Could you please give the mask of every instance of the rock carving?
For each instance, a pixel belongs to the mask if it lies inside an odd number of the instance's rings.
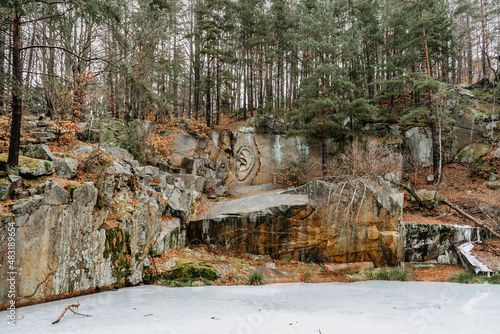
[[[242,181],[246,179],[252,171],[255,164],[255,156],[251,149],[245,146],[239,147],[236,157],[236,174],[238,181]]]

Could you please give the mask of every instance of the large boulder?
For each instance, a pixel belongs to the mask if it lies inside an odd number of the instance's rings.
[[[475,83],[468,87],[468,89],[478,89],[491,90],[496,88],[497,84],[489,80],[489,78],[485,77],[483,77]]]
[[[185,186],[187,189],[191,189],[196,191],[200,193],[203,192],[204,187],[205,179],[204,177],[190,174],[174,174],[174,176],[179,178],[184,181]]]
[[[111,162],[111,166],[106,169],[106,173],[109,174],[120,175],[131,176],[132,173],[131,168],[129,164],[123,163],[120,161],[114,160]]]
[[[87,145],[84,145],[80,147],[73,150],[73,153],[76,155],[81,155],[90,154],[97,150],[97,149],[91,146]]]
[[[0,179],[0,200],[5,200],[9,198],[13,191],[17,188],[21,186],[22,182],[22,178],[18,176],[14,175],[10,175],[6,178],[4,178]]]
[[[54,161],[54,158],[50,150],[47,145],[42,144],[39,144],[35,145],[31,145],[27,147],[24,151],[25,156],[37,159],[52,161]]]
[[[405,132],[405,144],[407,151],[408,151],[413,163],[418,167],[427,167],[432,166],[433,162],[432,151],[432,140],[431,131],[427,128],[416,127],[412,128]]]
[[[311,182],[302,187],[283,192],[271,193],[225,202],[215,203],[208,214],[200,220],[190,222],[187,228],[187,241],[193,243],[204,243],[210,246],[247,254],[269,255],[274,258],[285,258],[306,261],[329,262],[373,262],[376,266],[397,265],[401,259],[400,237],[398,227],[402,211],[403,195],[389,185],[388,181],[379,180],[343,182],[334,184],[319,181]]]
[[[454,244],[477,240],[479,231],[477,228],[470,226],[462,226],[439,224],[428,224],[420,223],[404,222],[401,224],[402,234],[402,241],[404,248],[404,262],[435,262],[445,264],[460,264],[458,255]]]
[[[138,167],[139,165],[138,161],[134,159],[134,157],[128,150],[118,147],[107,145],[103,145],[103,149],[113,157],[118,160],[122,160],[128,164],[129,164],[134,167]]]
[[[474,143],[464,147],[455,155],[454,160],[461,163],[473,163],[478,161],[482,157],[489,153],[491,149],[491,145],[482,143]]]
[[[489,189],[496,190],[500,190],[500,180],[496,180],[496,181],[487,182],[486,185]]]
[[[57,159],[54,162],[55,173],[59,176],[65,178],[70,179],[74,178],[77,172],[78,167],[79,163],[77,159],[67,158],[63,158]]]
[[[50,161],[37,159],[23,156],[19,156],[19,162],[18,166],[20,175],[27,178],[34,178],[46,175],[51,175],[54,171],[54,164]],[[5,152],[4,154],[0,154],[0,165],[6,165],[8,156]]]
[[[455,137],[450,153],[453,157],[465,146],[482,140],[484,131],[484,125],[482,119],[477,120],[478,117],[472,117],[465,113],[459,113],[455,118],[455,122],[453,126]],[[473,115],[477,112],[470,111]]]

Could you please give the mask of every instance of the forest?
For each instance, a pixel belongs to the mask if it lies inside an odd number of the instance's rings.
[[[0,0],[0,271],[0,316],[7,316],[25,332],[73,332],[78,328],[142,332],[153,323],[177,333],[190,333],[199,328],[236,334],[243,318],[255,313],[262,316],[271,304],[270,320],[244,332],[277,333],[301,332],[342,331],[340,324],[363,326],[359,333],[376,328],[388,332],[416,331],[414,314],[439,327],[420,327],[419,332],[497,332],[500,298],[500,245],[500,0]],[[308,284],[278,286],[274,283],[354,283],[352,291],[339,284],[310,288]],[[81,299],[82,314],[74,311],[81,303],[74,299],[31,309],[23,306],[75,297]],[[223,286],[271,284],[269,292],[241,287],[222,290]],[[367,280],[414,281],[406,286],[373,282]],[[479,283],[475,288],[437,282]],[[387,314],[402,323],[390,330]],[[162,289],[158,286],[193,287],[197,289]],[[452,286],[460,290],[453,295],[442,292]],[[85,317],[63,317],[66,311]],[[318,327],[322,317],[331,322]]]
[[[31,113],[64,122],[102,117],[149,120],[160,123],[175,118],[191,118],[211,126],[270,113],[284,118],[293,125],[287,134],[311,136],[324,139],[331,138],[342,144],[356,138],[366,124],[375,120],[392,123],[403,120],[426,124],[433,129],[433,145],[442,145],[438,137],[446,126],[446,115],[451,85],[500,80],[500,2],[493,0],[183,0],[127,0],[123,1],[73,0],[3,0],[0,7],[0,112],[11,119],[10,138],[4,138],[4,146],[10,146],[8,166],[17,166],[22,113]]]

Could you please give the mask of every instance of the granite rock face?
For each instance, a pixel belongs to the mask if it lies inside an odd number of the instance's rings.
[[[120,166],[119,170],[107,170],[104,178],[95,184],[91,181],[64,190],[59,183],[48,181],[39,187],[40,193],[11,205],[11,212],[1,216],[0,233],[0,279],[7,277],[7,252],[8,224],[12,222],[16,229],[16,249],[17,289],[19,305],[25,305],[126,284],[136,284],[142,281],[144,268],[149,262],[150,251],[164,251],[172,247],[183,246],[187,219],[193,210],[193,191],[185,188],[170,175],[153,168],[151,172],[158,172],[157,179],[153,179],[140,168],[134,168],[122,161],[114,161],[113,167]],[[0,308],[7,304],[7,285],[1,284],[0,289]]]
[[[52,161],[55,159],[54,158],[50,150],[47,145],[43,144],[38,144],[36,145],[32,145],[28,146],[24,152],[24,155],[28,157],[44,160]]]
[[[427,167],[432,166],[433,162],[432,151],[432,142],[431,131],[427,128],[422,128],[416,127],[408,130],[405,134],[405,144],[407,151],[413,162],[416,166],[421,167]]]
[[[191,135],[185,134],[177,134],[170,159],[169,164],[176,173],[183,174],[191,174],[204,177],[207,183],[213,180],[220,180],[224,182],[228,189],[235,187],[266,184],[275,182],[275,172],[294,161],[320,161],[319,151],[313,150],[310,144],[306,139],[299,137],[292,137],[288,138],[283,135],[275,134],[263,134],[250,131],[243,131],[233,132],[226,130],[218,134],[212,133],[210,139],[198,139]]]
[[[403,196],[387,182],[382,180],[368,181],[344,182],[333,184],[320,181],[311,182],[304,186],[283,192],[265,194],[252,197],[214,204],[208,215],[197,221],[190,222],[187,229],[187,241],[191,243],[203,243],[213,247],[222,248],[240,253],[267,255],[277,259],[285,258],[306,261],[338,263],[355,262],[373,262],[376,266],[395,265],[401,260],[402,250],[400,246],[399,224],[402,212]]]
[[[445,264],[460,264],[458,255],[455,246],[456,244],[465,242],[476,241],[481,238],[481,233],[484,234],[480,229],[470,226],[461,226],[438,224],[428,224],[405,222],[402,225],[402,242],[405,250],[404,257],[404,262],[435,262]]]

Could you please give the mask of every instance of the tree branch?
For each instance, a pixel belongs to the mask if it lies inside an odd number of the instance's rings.
[[[57,320],[56,320],[51,324],[55,324],[59,322],[67,311],[69,310],[75,314],[88,317],[90,317],[93,315],[88,315],[79,313],[70,308],[73,307],[79,308],[80,304],[77,300],[77,304],[71,304],[67,306],[66,307],[60,315]]]
[[[63,16],[69,12],[70,11],[74,9],[76,7],[70,7],[62,13],[60,13],[49,16],[39,18],[27,21],[24,21],[20,23],[23,24],[32,23],[48,19],[51,19],[57,17]]]
[[[89,62],[98,60],[99,61],[110,63],[110,61],[106,59],[98,57],[89,58],[85,58],[81,56],[66,48],[58,46],[42,45],[31,45],[19,49],[22,51],[34,48],[39,48],[56,49],[64,51],[72,55],[81,60]]]
[[[48,5],[61,4],[66,4],[69,2],[67,1],[52,1],[38,0],[33,1],[36,3],[43,3]]]
[[[429,207],[425,204],[411,187],[401,183],[393,183],[395,184],[406,191],[407,191],[410,196],[414,198],[420,207],[425,209],[429,211]],[[436,196],[437,198],[437,193]]]

